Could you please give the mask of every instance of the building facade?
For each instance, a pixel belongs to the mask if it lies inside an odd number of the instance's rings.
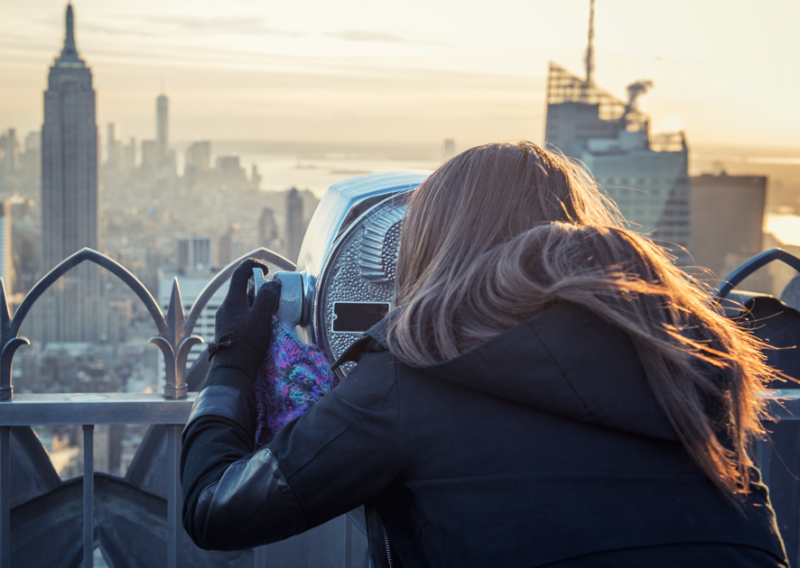
[[[582,162],[615,202],[632,229],[642,232],[666,247],[676,258],[676,263],[685,266],[692,263],[689,251],[691,247],[690,224],[690,188],[688,170],[688,147],[683,133],[651,137],[649,129],[649,117],[637,109],[636,98],[652,85],[646,82],[633,83],[628,87],[630,99],[624,102],[551,62],[548,75],[546,128],[545,137],[547,146]]]
[[[168,109],[168,99],[164,94],[157,96],[156,103],[156,124],[158,152],[159,156],[162,160],[167,156],[169,149],[169,132]]]
[[[691,212],[692,252],[697,265],[711,269],[718,278],[723,278],[745,261],[762,251],[764,237],[763,233],[767,178],[763,176],[733,176],[724,173],[717,175],[707,174],[691,177]]]
[[[186,234],[180,234],[176,236],[177,248],[178,269],[184,273],[207,270],[211,269],[213,262],[212,238],[206,235]]]
[[[303,200],[297,189],[293,187],[286,193],[286,241],[287,239],[286,254],[287,258],[293,262],[297,261],[305,232],[304,219],[304,205]]]
[[[16,280],[12,252],[12,234],[11,203],[7,201],[0,202],[0,276],[4,283],[6,292],[11,293],[15,291],[16,287]]]
[[[211,166],[211,141],[198,141],[193,143],[186,149],[185,165],[187,168],[192,167],[200,171],[210,170]]]

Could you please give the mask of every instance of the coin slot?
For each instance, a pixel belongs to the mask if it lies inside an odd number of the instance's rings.
[[[352,333],[363,332],[379,322],[389,311],[391,307],[391,303],[387,302],[342,302],[333,302],[333,311],[332,332],[347,332]]]

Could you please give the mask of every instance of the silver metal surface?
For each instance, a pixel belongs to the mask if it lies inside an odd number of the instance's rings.
[[[256,290],[257,292],[266,281],[264,278],[263,270],[258,267],[252,269],[253,274],[255,291]]]
[[[0,402],[0,426],[54,425],[73,424],[185,424],[197,393],[190,393],[186,398],[179,400],[169,400],[156,393],[128,393],[76,394],[65,393],[61,394],[27,394],[17,395],[13,401]]]
[[[167,326],[166,336],[161,335],[150,339],[149,342],[158,346],[161,350],[165,360],[166,380],[164,397],[172,399],[181,399],[187,397],[188,387],[185,380],[186,370],[186,362],[190,351],[193,346],[204,341],[200,336],[191,334],[191,330],[186,327],[186,320],[177,277],[173,280],[173,286],[166,318]]]
[[[306,233],[298,259],[297,271],[307,270],[309,275],[318,277],[323,263],[329,251],[330,247],[340,234],[353,221],[367,209],[363,206],[368,205],[374,200],[379,201],[392,194],[399,194],[411,191],[421,184],[432,172],[425,170],[407,170],[369,174],[355,177],[332,185],[325,193],[313,216]]]
[[[429,177],[430,171],[410,170],[364,175],[335,184],[328,189],[310,222],[299,256],[297,270],[304,272],[305,308],[297,331],[303,340],[321,346],[331,361],[335,360],[361,333],[331,332],[333,302],[393,302],[394,275],[402,221],[407,196]],[[352,365],[343,365],[336,372],[341,376],[346,375]]]
[[[93,461],[94,451],[93,435],[94,429],[93,425],[84,424],[82,428],[83,430],[83,464],[84,468],[83,477],[83,568],[93,568],[94,550],[94,465]]]
[[[353,221],[332,246],[320,272],[319,281],[324,284],[319,288],[315,302],[314,335],[330,360],[334,362],[355,341],[361,336],[362,332],[335,332],[331,329],[334,318],[334,305],[338,302],[394,302],[394,284],[395,266],[399,247],[400,229],[406,206],[407,196],[389,195],[366,210],[360,217]],[[343,378],[351,370],[352,364],[347,363],[339,367],[336,372]],[[369,277],[364,277],[366,269]]]
[[[402,207],[385,207],[365,222],[359,250],[358,261],[362,278],[375,283],[386,283],[394,281],[397,255],[399,244],[400,232],[406,208]]]
[[[772,248],[753,257],[738,267],[725,278],[721,282],[713,293],[713,297],[718,300],[725,297],[741,282],[748,276],[767,264],[772,262],[778,260],[800,272],[800,259],[789,253],[779,248]]]
[[[301,324],[302,317],[304,312],[305,292],[303,275],[297,272],[292,272],[282,271],[274,273],[273,280],[281,282],[281,292],[279,308],[276,315],[279,320],[292,328]]]
[[[330,187],[323,197],[308,227],[299,256],[297,270],[305,272],[306,312],[303,319],[304,323],[298,330],[300,337],[305,341],[325,346],[320,333],[319,308],[320,297],[327,285],[324,275],[332,252],[336,245],[353,226],[367,218],[367,214],[378,204],[392,197],[408,194],[418,187],[432,172],[421,170],[408,170],[364,175],[340,182]],[[362,280],[360,271],[356,270],[354,284]],[[352,262],[358,263],[355,257]]]

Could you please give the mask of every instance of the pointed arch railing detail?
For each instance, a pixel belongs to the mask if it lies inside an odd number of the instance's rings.
[[[13,386],[11,380],[13,357],[19,347],[30,344],[29,339],[18,336],[21,326],[36,301],[60,278],[75,266],[87,261],[92,262],[114,274],[135,293],[150,315],[157,329],[157,335],[148,341],[161,349],[166,364],[166,383],[164,397],[173,399],[187,397],[186,370],[187,359],[192,346],[203,342],[202,338],[192,333],[200,314],[216,291],[228,280],[238,264],[246,258],[256,258],[284,270],[295,270],[295,265],[283,256],[264,248],[254,250],[231,263],[215,275],[194,301],[186,318],[177,278],[175,278],[166,317],[152,295],[137,277],[115,260],[93,249],[84,248],[64,260],[51,270],[28,292],[12,317],[10,313],[4,281],[0,280],[0,401],[13,399]]]

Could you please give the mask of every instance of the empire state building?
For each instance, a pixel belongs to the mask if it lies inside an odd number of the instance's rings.
[[[98,135],[96,121],[96,97],[90,69],[78,53],[75,40],[73,7],[68,5],[66,11],[66,29],[63,49],[50,68],[47,89],[44,94],[44,121],[42,129],[41,207],[42,221],[42,271],[47,272],[68,256],[85,247],[96,249],[98,245]],[[100,284],[97,269],[84,263],[59,280],[49,302],[49,307],[35,338],[44,341],[87,341],[97,339],[101,328],[97,306]]]

